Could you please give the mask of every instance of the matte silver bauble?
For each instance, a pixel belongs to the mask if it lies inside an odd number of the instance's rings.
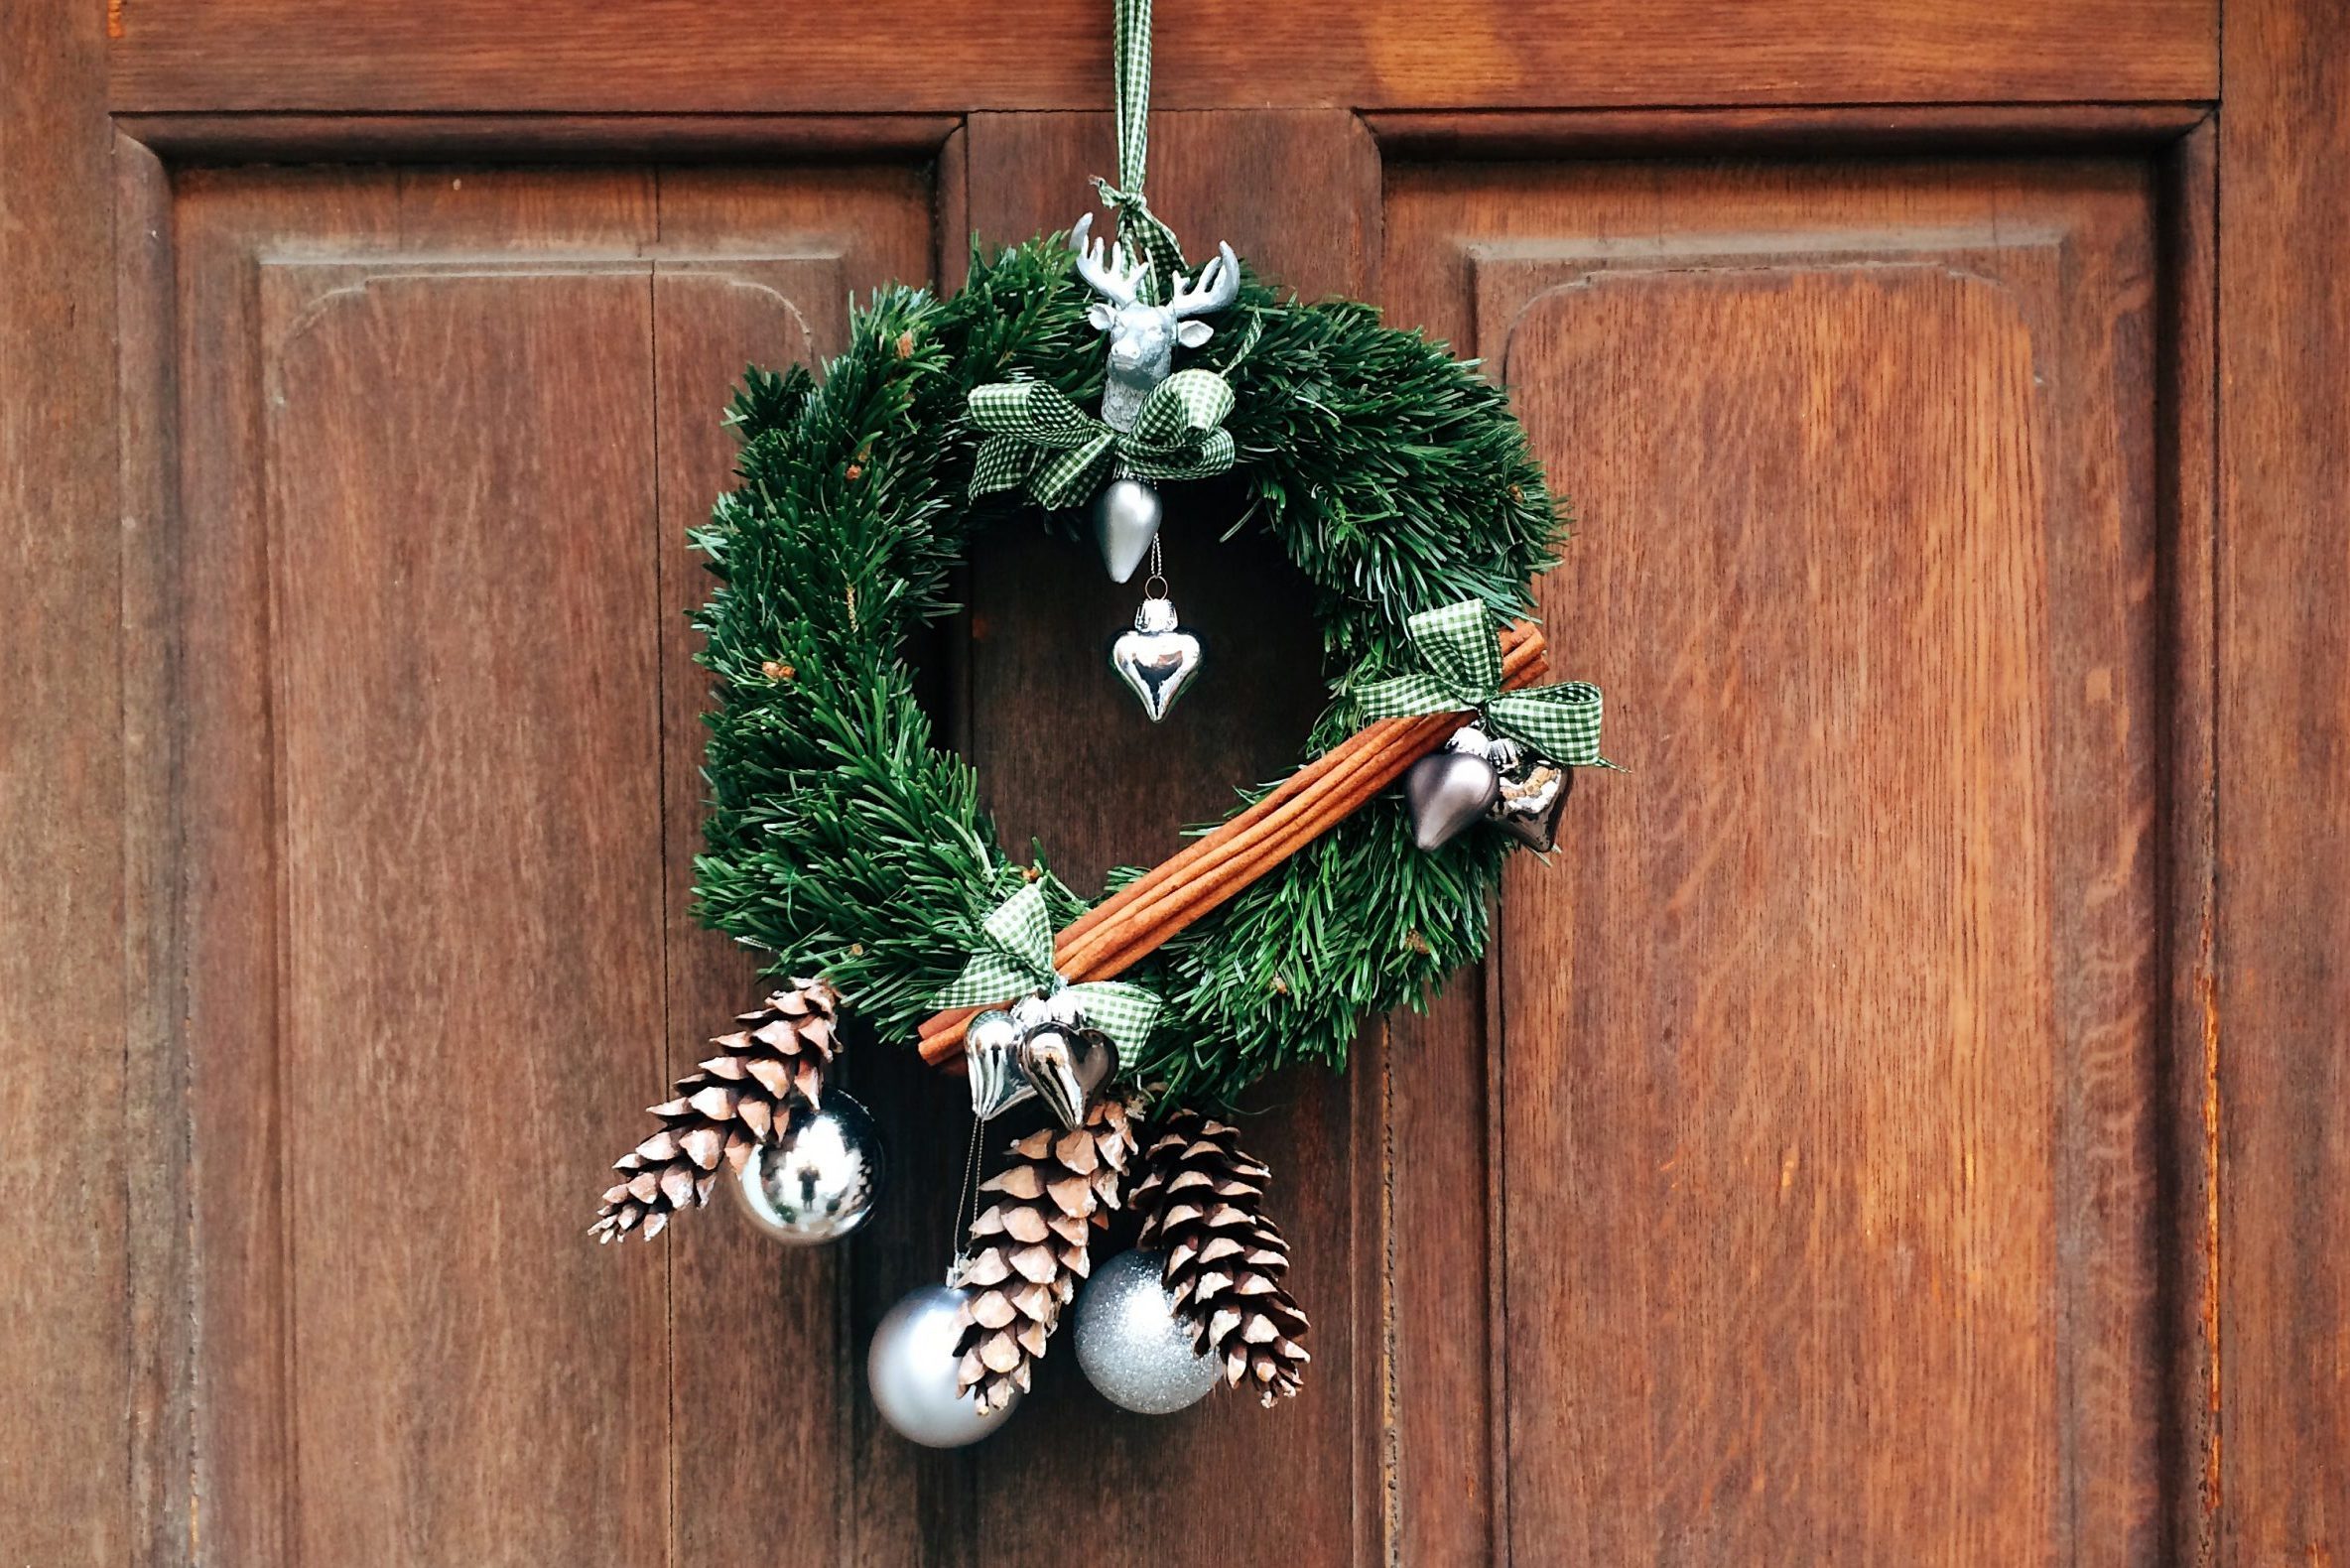
[[[1097,1390],[1119,1407],[1142,1414],[1166,1414],[1190,1406],[1214,1388],[1220,1376],[1217,1358],[1195,1351],[1192,1330],[1179,1315],[1172,1295],[1163,1283],[1163,1253],[1137,1248],[1121,1252],[1097,1268],[1078,1300],[1073,1332],[1078,1363]]]
[[[1161,525],[1164,511],[1159,497],[1150,486],[1132,478],[1119,478],[1107,485],[1094,504],[1095,537],[1112,581],[1122,584],[1129,581],[1147,555]]]
[[[878,1130],[869,1113],[850,1097],[835,1089],[815,1108],[794,1096],[772,1142],[755,1147],[739,1169],[725,1177],[746,1216],[756,1228],[779,1241],[794,1244],[810,1244],[837,1240],[856,1230],[871,1212],[884,1172],[884,1155]]]
[[[942,1284],[917,1289],[899,1300],[877,1325],[867,1356],[868,1388],[879,1413],[892,1428],[912,1442],[934,1448],[957,1448],[977,1441],[1002,1424],[1018,1401],[1018,1394],[994,1410],[981,1414],[974,1397],[957,1393],[957,1345],[964,1326],[962,1312],[971,1292]]]
[[[1106,1033],[1046,1021],[1029,1029],[1022,1041],[1020,1062],[1024,1075],[1064,1129],[1073,1129],[1081,1123],[1095,1092],[1115,1073],[1117,1052]]]
[[[1424,851],[1437,849],[1481,819],[1499,798],[1500,776],[1488,753],[1490,746],[1482,730],[1466,725],[1441,749],[1417,760],[1406,774],[1405,793],[1417,847]]]
[[[1541,853],[1554,848],[1557,830],[1572,784],[1572,773],[1505,739],[1494,741],[1489,754],[1500,776],[1498,796],[1487,815],[1506,832]]]
[[[973,1112],[982,1122],[1035,1096],[1035,1090],[1021,1071],[1020,1048],[1025,1029],[1010,1012],[994,1009],[981,1013],[971,1022],[967,1033],[966,1056]]]
[[[1198,637],[1180,626],[1171,600],[1156,597],[1145,600],[1136,613],[1134,628],[1118,635],[1111,649],[1111,663],[1118,676],[1139,699],[1148,718],[1154,722],[1161,720],[1198,671],[1205,653]]]

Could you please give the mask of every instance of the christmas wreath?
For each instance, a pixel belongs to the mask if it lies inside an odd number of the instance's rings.
[[[718,690],[706,765],[713,798],[697,879],[701,920],[761,954],[782,984],[656,1112],[663,1128],[621,1159],[595,1233],[651,1235],[729,1173],[757,1221],[791,1241],[842,1234],[870,1206],[878,1150],[863,1111],[824,1085],[842,1008],[936,1061],[965,1058],[978,1127],[1033,1100],[1050,1115],[987,1181],[949,1285],[911,1296],[874,1339],[871,1385],[885,1415],[918,1441],[967,1441],[1002,1417],[1089,1268],[1089,1233],[1126,1200],[1145,1249],[1106,1265],[1080,1310],[1079,1358],[1104,1391],[1133,1408],[1175,1408],[1220,1374],[1274,1396],[1297,1386],[1306,1319],[1281,1286],[1287,1249],[1261,1208],[1267,1176],[1212,1113],[1260,1074],[1299,1061],[1341,1066],[1361,1015],[1415,1003],[1482,951],[1504,857],[1523,843],[1548,848],[1570,767],[1598,762],[1599,692],[1578,682],[1540,687],[1541,635],[1520,623],[1561,522],[1504,393],[1443,347],[1354,302],[1301,303],[1245,273],[1228,246],[1195,274],[1140,196],[1148,34],[1144,0],[1120,0],[1119,53],[1121,245],[1091,240],[1089,225],[975,259],[959,292],[890,287],[853,314],[848,348],[823,371],[752,372],[733,405],[741,481],[695,536],[719,584],[696,619]],[[952,611],[951,581],[977,529],[1086,509],[1114,578],[1152,562],[1152,590],[1113,663],[1156,721],[1201,667],[1156,572],[1157,485],[1224,475],[1304,578],[1324,639],[1329,698],[1294,775],[1244,792],[1232,817],[1161,867],[1117,872],[1097,900],[1005,852],[969,764],[936,742],[905,655],[916,631]],[[1132,1341],[1133,1301],[1155,1306],[1166,1333]]]

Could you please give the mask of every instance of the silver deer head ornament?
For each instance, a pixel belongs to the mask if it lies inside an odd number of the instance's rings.
[[[1102,420],[1115,430],[1129,431],[1146,396],[1172,373],[1175,346],[1197,347],[1208,341],[1214,329],[1196,318],[1226,309],[1237,300],[1240,286],[1240,262],[1227,242],[1192,281],[1177,275],[1167,303],[1154,305],[1140,298],[1147,258],[1128,255],[1123,246],[1090,238],[1091,212],[1078,219],[1070,237],[1080,275],[1102,298],[1088,312],[1091,325],[1110,334],[1110,357],[1102,410]]]

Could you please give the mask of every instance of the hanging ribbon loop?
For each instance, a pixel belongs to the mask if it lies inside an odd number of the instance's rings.
[[[1426,668],[1372,684],[1360,695],[1361,711],[1366,721],[1462,710],[1476,710],[1487,728],[1521,742],[1550,763],[1562,766],[1605,765],[1599,749],[1603,699],[1597,686],[1571,681],[1512,693],[1501,690],[1502,663],[1498,631],[1483,602],[1473,598],[1412,615],[1406,623],[1410,643]]]
[[[1117,981],[1067,982],[1052,967],[1053,932],[1043,882],[1032,882],[1018,890],[985,919],[980,944],[971,955],[960,977],[936,997],[937,1006],[949,1008],[1003,1002],[1032,989],[1067,998],[1081,1010],[1088,1025],[1110,1037],[1122,1062],[1138,1061],[1162,1005],[1158,996],[1143,986]]]
[[[1113,475],[1170,480],[1200,479],[1232,468],[1236,443],[1222,423],[1235,405],[1231,385],[1215,371],[1197,368],[1177,371],[1153,389],[1141,405],[1131,431],[1119,432],[1082,409],[1049,383],[1022,380],[974,387],[966,403],[971,424],[988,435],[977,455],[968,493],[974,498],[1022,485],[1038,505],[1053,510],[1083,503]]]

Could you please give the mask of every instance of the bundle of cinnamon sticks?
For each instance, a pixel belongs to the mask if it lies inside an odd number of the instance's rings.
[[[1382,719],[1368,725],[1290,777],[1264,798],[1095,907],[1055,937],[1054,968],[1071,983],[1114,978],[1276,867],[1400,777],[1414,761],[1441,745],[1472,715],[1454,713]],[[1546,673],[1544,637],[1538,625],[1517,622],[1502,632],[1503,687],[1514,690],[1541,683]],[[968,1007],[934,1013],[921,1027],[919,1049],[924,1061],[937,1066],[959,1061],[968,1024],[983,1008]]]

